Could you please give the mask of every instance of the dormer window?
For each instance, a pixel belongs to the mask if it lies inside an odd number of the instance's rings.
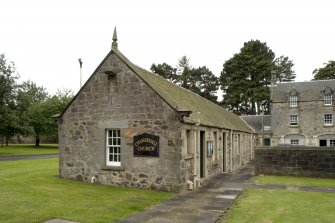
[[[332,94],[331,93],[328,93],[324,94],[324,105],[332,105]]]
[[[291,96],[289,96],[289,101],[290,107],[297,107],[297,96],[295,95]]]
[[[293,108],[298,106],[298,97],[299,93],[294,89],[292,89],[291,92],[288,93],[288,97],[289,105],[290,108]]]

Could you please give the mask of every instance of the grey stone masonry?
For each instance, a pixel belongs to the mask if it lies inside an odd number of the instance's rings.
[[[258,174],[285,175],[314,177],[335,178],[335,149],[328,149],[317,147],[286,147],[288,148],[270,147],[272,148],[266,147],[268,148],[259,148],[255,149],[255,173]]]
[[[142,188],[150,188],[155,190],[172,191],[179,192],[184,185],[181,179],[185,178],[180,171],[180,145],[177,144],[180,137],[180,123],[177,113],[170,107],[146,84],[114,54],[109,54],[82,89],[72,103],[59,120],[60,177],[95,183]],[[160,152],[159,157],[133,157],[133,136],[143,133],[154,134],[160,136]],[[121,129],[121,167],[106,166],[106,133],[107,129]],[[121,71],[115,77],[108,77],[104,72],[115,68]]]

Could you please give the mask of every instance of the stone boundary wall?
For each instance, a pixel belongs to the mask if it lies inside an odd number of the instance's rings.
[[[335,148],[305,147],[293,147],[265,147],[255,148],[255,174],[257,175],[261,174],[280,175],[300,176],[311,177],[335,178]]]

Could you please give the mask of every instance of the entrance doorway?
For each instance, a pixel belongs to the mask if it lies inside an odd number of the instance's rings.
[[[204,166],[205,150],[205,131],[200,131],[200,177],[203,178],[204,176]]]
[[[327,140],[319,140],[319,146],[322,147],[326,147],[327,145]]]

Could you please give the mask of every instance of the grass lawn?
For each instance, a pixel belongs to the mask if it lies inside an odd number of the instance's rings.
[[[277,190],[255,189],[246,189],[238,199],[221,222],[238,223],[269,223],[267,222],[276,223],[286,222],[303,223],[315,223],[313,222],[323,223],[334,222],[335,216],[334,207],[335,209],[335,194],[314,192]],[[335,187],[335,179],[303,178],[305,177],[273,176],[257,176],[252,179],[253,183],[262,184],[272,184],[298,186],[331,187]]]
[[[236,202],[228,212],[226,218],[220,222],[239,223],[307,223],[333,223],[335,218],[335,194],[312,192],[275,190],[253,189],[246,189],[243,193],[237,200]]]
[[[24,155],[43,154],[58,154],[58,144],[41,144],[39,148],[35,148],[35,146],[31,144],[11,144],[8,146],[0,147],[0,156],[7,156]]]
[[[303,186],[322,187],[335,187],[335,179],[314,178],[299,177],[283,176],[257,176],[252,179],[253,183],[262,184],[275,184],[282,185],[299,186]]]
[[[54,159],[11,161],[0,161],[0,222],[21,223],[42,222],[46,220],[56,218],[83,222],[112,222],[139,211],[141,211],[150,206],[173,197],[172,193],[156,192],[147,190],[133,189],[118,187],[95,185],[68,180],[58,179],[58,159]]]

